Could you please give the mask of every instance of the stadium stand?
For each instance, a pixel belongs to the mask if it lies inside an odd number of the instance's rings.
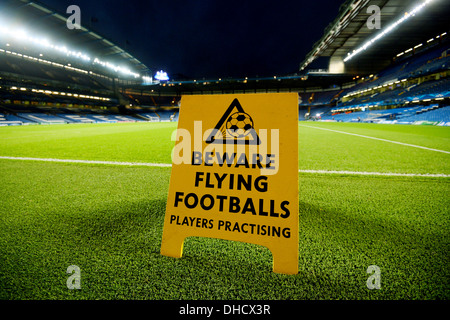
[[[146,120],[129,114],[127,107],[134,102],[123,95],[120,89],[123,84],[148,82],[150,70],[138,60],[116,45],[93,31],[85,28],[70,30],[66,27],[66,16],[37,3],[25,0],[5,0],[1,5],[3,25],[8,25],[7,17],[15,18],[23,25],[11,24],[10,28],[0,27],[0,120],[2,125],[56,124],[70,123],[142,121]],[[47,38],[52,39],[64,39],[51,44]]]
[[[447,41],[438,45],[427,48],[412,56],[396,61],[391,65],[382,70],[377,74],[361,79],[355,84],[346,89],[340,91],[320,92],[316,93],[300,94],[300,120],[310,119],[325,121],[398,123],[409,124],[424,121],[444,124],[450,122],[450,118],[446,108],[450,94],[450,82],[449,45]],[[327,99],[335,93],[331,100]],[[322,99],[316,97],[327,97]]]
[[[188,94],[212,94],[272,92],[299,92],[299,120],[401,123],[432,122],[440,124],[450,122],[447,108],[450,97],[450,52],[447,32],[448,24],[445,10],[440,9],[426,14],[434,23],[428,23],[426,19],[409,22],[411,26],[387,40],[385,46],[367,51],[358,58],[346,63],[346,71],[342,74],[322,70],[304,69],[317,57],[350,54],[348,44],[352,42],[353,53],[359,44],[366,43],[369,35],[361,30],[361,21],[367,19],[366,7],[374,1],[346,1],[335,21],[326,29],[323,37],[315,43],[313,49],[301,65],[300,73],[278,76],[237,79],[184,79],[169,81],[154,81],[149,77],[150,71],[144,64],[109,40],[87,28],[69,31],[65,25],[65,16],[40,4],[24,0],[6,0],[1,9],[8,15],[22,17],[21,21],[33,21],[30,25],[37,35],[17,37],[13,30],[0,29],[0,125],[102,123],[160,121],[177,121],[181,96]],[[407,2],[385,0],[381,6],[393,14],[382,16],[383,25],[387,25],[410,9]],[[49,44],[37,39],[39,33],[53,28],[69,47],[86,46],[73,51],[58,44]],[[84,54],[84,50],[90,53],[90,58]],[[118,67],[120,63],[128,68]],[[106,61],[112,56],[114,61]]]
[[[333,105],[337,100],[342,91],[343,90],[332,90],[328,91],[319,92],[303,93],[299,93],[300,102],[299,105],[302,106],[318,106]]]
[[[412,122],[422,121],[433,122],[450,122],[450,106],[445,106],[447,107],[438,108],[434,109],[432,108],[414,115],[409,116],[401,118],[402,119],[398,121],[409,123]]]

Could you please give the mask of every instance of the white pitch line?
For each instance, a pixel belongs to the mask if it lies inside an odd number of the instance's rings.
[[[382,141],[401,145],[418,148],[431,151],[439,152],[447,154],[450,154],[450,152],[448,151],[430,148],[422,146],[404,143],[396,141],[379,138],[368,136],[352,133],[336,130],[330,129],[311,126],[301,125],[299,125],[299,126],[329,131],[344,134],[356,136],[365,138],[370,139]]]
[[[398,177],[442,177],[449,178],[450,176],[450,175],[444,174],[426,174],[404,173],[393,173],[373,172],[369,172],[347,171],[337,171],[317,170],[299,170],[300,173],[326,174],[353,175],[379,176]]]
[[[45,162],[70,163],[95,164],[111,165],[124,166],[131,166],[136,167],[141,166],[152,167],[169,168],[173,166],[171,164],[151,163],[129,162],[104,161],[88,160],[59,159],[47,158],[18,157],[0,156],[0,160],[32,161]],[[444,174],[425,174],[403,173],[394,173],[372,172],[345,171],[311,170],[299,170],[299,173],[325,174],[356,175],[386,176],[407,177],[442,177],[449,178],[450,175]]]
[[[47,162],[70,163],[96,164],[110,165],[127,166],[137,166],[160,167],[171,167],[171,164],[148,163],[128,162],[103,161],[89,160],[84,160],[62,159],[42,158],[20,157],[12,157],[0,156],[0,159],[10,160],[33,161]]]

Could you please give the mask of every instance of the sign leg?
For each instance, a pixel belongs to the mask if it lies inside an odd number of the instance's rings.
[[[182,256],[183,250],[183,246],[185,238],[183,237],[174,236],[173,234],[170,236],[165,235],[167,234],[163,234],[162,242],[161,247],[161,254],[165,256],[176,258],[181,258]]]
[[[288,253],[284,252],[272,251],[273,261],[273,272],[281,274],[292,275],[298,274],[298,249],[293,250],[289,250],[293,252]]]

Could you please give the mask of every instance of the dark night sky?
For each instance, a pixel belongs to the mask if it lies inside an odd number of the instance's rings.
[[[296,72],[300,64],[315,42],[320,39],[326,26],[337,16],[342,0],[251,1],[239,0],[151,0],[144,1],[130,0],[40,0],[40,2],[64,14],[68,6],[74,4],[80,6],[82,17],[82,23],[89,28],[91,17],[97,18],[98,22],[92,23],[92,29],[109,39],[132,54],[154,71],[164,68],[171,76],[182,74],[190,78],[207,78],[281,75]]]

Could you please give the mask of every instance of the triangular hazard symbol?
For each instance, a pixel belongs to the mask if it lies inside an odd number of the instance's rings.
[[[261,144],[261,140],[256,132],[251,116],[246,113],[242,107],[238,99],[234,99],[209,136],[206,140],[206,144],[234,144],[257,145]]]

